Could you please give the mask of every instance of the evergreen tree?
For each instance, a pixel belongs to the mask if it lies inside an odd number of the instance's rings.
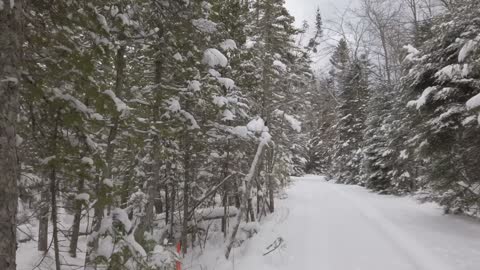
[[[476,40],[479,30],[476,22],[478,15],[478,1],[462,1],[455,5],[451,6],[446,13],[435,19],[432,31],[433,35],[419,49],[409,48],[409,54],[407,58],[411,64],[408,75],[405,79],[405,84],[410,91],[413,99],[408,105],[421,113],[421,119],[413,120],[416,136],[408,139],[414,143],[416,160],[421,162],[422,166],[419,174],[420,185],[429,187],[437,191],[444,192],[441,201],[448,210],[467,211],[471,205],[476,205],[476,193],[478,169],[476,163],[479,150],[476,146],[478,128],[476,111],[478,106],[476,102],[478,74],[478,55],[479,47]],[[412,120],[417,117],[416,113],[412,111]]]
[[[335,152],[333,158],[333,171],[339,181],[347,183],[359,183],[360,162],[362,153],[362,138],[364,129],[366,101],[368,98],[368,83],[366,59],[362,58],[358,58],[351,59],[350,52],[346,42],[343,38],[339,43],[332,57],[331,62],[333,66],[332,75],[334,81],[334,85],[338,102],[335,127],[336,133],[336,142],[333,149]]]
[[[392,93],[388,91],[388,86],[382,85],[371,90],[371,94],[368,102],[369,106],[367,112],[367,120],[363,139],[365,147],[364,146],[361,171],[361,181],[366,187],[379,192],[387,192],[391,187],[392,178],[391,173],[392,167],[391,158],[393,154],[390,144],[389,132],[392,127],[391,118],[392,102],[390,99]]]
[[[307,163],[305,169],[307,173],[319,173],[325,175],[330,175],[331,169],[333,151],[332,151],[335,139],[335,130],[331,127],[335,125],[335,111],[337,100],[331,88],[332,82],[330,78],[318,78],[315,84],[308,93],[307,100],[310,102],[309,111],[304,118],[305,128],[308,132],[308,140],[306,144],[307,152]]]

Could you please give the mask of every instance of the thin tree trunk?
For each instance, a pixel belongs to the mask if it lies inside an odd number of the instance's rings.
[[[222,200],[222,201],[224,208],[224,215],[222,218],[222,232],[224,233],[224,237],[226,240],[228,232],[227,234],[227,232],[228,210],[228,191],[226,190],[225,189],[224,194]]]
[[[151,174],[150,178],[147,183],[147,202],[145,208],[145,215],[141,219],[141,221],[135,233],[136,238],[139,243],[144,246],[145,242],[144,235],[146,231],[152,232],[153,226],[152,228],[155,213],[154,209],[159,195],[160,171],[161,164],[159,154],[158,156],[160,142],[158,134],[155,134],[152,139],[153,147],[151,154],[154,161],[153,165],[149,166],[149,170]],[[158,122],[159,117],[160,119],[158,108],[161,107],[161,101],[157,96],[151,113],[152,117],[152,126],[155,126]],[[163,72],[163,68],[162,61],[158,60],[155,63],[155,84],[160,85]],[[157,92],[161,92],[160,88]]]
[[[258,218],[260,216],[260,212],[261,198],[259,194],[260,189],[261,191],[261,185],[260,187],[257,183],[257,191],[256,198],[257,196],[256,212]]]
[[[60,270],[61,266],[60,264],[59,243],[58,235],[57,202],[57,185],[56,164],[57,160],[53,160],[49,167],[50,169],[50,179],[49,188],[51,216],[52,226],[52,235],[54,250],[55,269]],[[51,141],[51,145],[50,154],[56,157],[58,151],[57,147],[58,135],[59,127],[58,126],[60,119],[60,112],[56,110],[55,115],[55,122],[52,136]]]
[[[164,209],[163,202],[161,196],[161,187],[157,186],[156,196],[158,196],[154,199],[155,213],[156,214],[158,214],[163,213],[163,207]]]
[[[236,221],[226,248],[225,256],[228,260],[231,251],[235,242],[236,236],[244,214],[247,212],[248,202],[250,198],[252,184],[251,183],[256,171],[256,169],[262,154],[265,146],[268,142],[268,139],[262,137],[257,149],[254,159],[252,162],[249,172],[245,177],[242,184],[243,196],[244,199],[242,203],[238,214],[236,217]]]
[[[23,0],[11,1],[2,0],[4,8],[0,12],[0,188],[0,269],[5,270],[12,270],[16,269],[16,220],[18,196],[17,181],[19,174],[17,164],[16,139],[16,124],[18,109],[18,88],[21,53],[22,19]]]
[[[254,213],[253,208],[252,198],[249,198],[248,201],[248,211],[246,211],[250,214],[247,214],[248,218],[247,217],[247,222],[255,222],[255,217]]]
[[[116,112],[112,119],[112,126],[109,131],[109,135],[107,139],[107,143],[105,157],[105,167],[101,177],[98,177],[96,185],[96,190],[97,202],[94,207],[94,231],[98,231],[100,228],[102,218],[103,219],[105,207],[105,198],[107,195],[107,187],[104,181],[111,178],[112,165],[115,149],[115,145],[113,143],[117,136],[120,124],[120,116],[119,112]],[[115,66],[116,72],[115,95],[120,95],[123,89],[124,79],[125,74],[124,73],[126,65],[125,56],[127,46],[123,45],[118,50],[116,55]],[[98,239],[94,239],[93,243],[90,243],[85,259],[85,269],[97,269],[96,263],[91,261],[91,255],[98,246]]]
[[[174,238],[174,230],[175,210],[175,206],[176,190],[174,186],[172,186],[171,201],[171,209],[170,214],[171,212],[170,223],[170,239],[173,240]]]
[[[380,29],[380,33],[382,46],[384,53],[385,68],[387,79],[388,86],[389,84],[390,86],[392,81],[391,76],[391,72],[390,61],[389,52],[387,46],[387,42],[384,31]]]
[[[273,161],[269,162],[267,162],[268,166],[267,171],[267,180],[268,190],[269,206],[268,206],[270,213],[273,213],[275,208],[274,203],[274,191],[275,187],[274,186],[272,174],[273,174],[273,169],[271,165],[272,162],[273,164]]]
[[[167,183],[165,186],[165,214],[166,218],[165,221],[165,225],[167,225],[169,224],[170,212],[170,202],[169,204],[170,199],[168,185]]]
[[[185,173],[183,197],[183,217],[182,232],[181,239],[182,249],[182,253],[185,255],[187,251],[188,229],[189,213],[189,201],[190,191],[189,187],[191,180],[191,174],[190,172],[191,168],[190,159],[189,146],[189,142],[186,148],[186,152],[184,155]]]
[[[234,190],[236,190],[235,194],[234,198],[235,196],[235,207],[238,209],[242,208],[241,207],[241,197],[240,199],[241,194],[240,194],[238,186],[236,182],[233,182],[233,186]]]
[[[192,142],[194,137],[190,135],[189,131],[185,131],[183,139],[184,140],[183,145],[184,149],[183,150],[184,179],[183,196],[183,220],[181,236],[182,253],[185,255],[187,251],[188,230],[189,214],[189,206],[190,188],[190,184],[192,181],[192,175],[193,165],[191,161],[193,152]],[[185,110],[189,111],[190,104],[187,99],[185,106]]]
[[[70,242],[69,251],[69,252],[72,257],[76,257],[76,253],[78,245],[79,234],[80,230],[80,226],[82,207],[82,201],[78,200],[75,200],[74,205],[74,219],[72,227],[72,234]],[[84,181],[83,177],[79,180],[78,189],[78,193],[82,193],[84,189]]]
[[[48,229],[49,215],[48,217],[49,211],[49,203],[47,203],[49,200],[49,192],[47,188],[46,188],[42,191],[41,196],[41,200],[42,202],[38,217],[39,221],[38,247],[38,250],[43,252],[47,252],[48,248]]]
[[[274,192],[273,187],[271,187],[269,191],[269,209],[270,213],[274,213],[275,208],[274,197]],[[273,184],[271,184],[272,180],[271,181],[271,177],[269,177],[269,180],[270,184],[268,185],[273,186]]]
[[[152,228],[154,217],[154,207],[155,199],[157,195],[155,184],[155,180],[150,179],[147,185],[148,187],[147,196],[148,200],[145,206],[145,215],[141,219],[141,221],[137,228],[135,232],[135,237],[138,243],[145,247],[145,239],[144,235],[146,231],[152,232],[153,226]]]
[[[268,208],[270,213],[273,213],[275,208],[274,199],[275,189],[274,180],[272,176],[273,174],[275,155],[275,150],[276,149],[272,148],[267,150],[267,159],[265,163],[266,165],[267,184],[268,192],[267,190],[268,200]]]
[[[50,183],[51,208],[51,214],[53,233],[54,256],[55,258],[55,268],[56,270],[60,270],[61,268],[60,262],[59,247],[58,231],[57,214],[57,207],[56,202],[57,204],[56,195],[56,187],[57,183],[56,178],[56,170],[54,165],[51,172]]]
[[[222,231],[224,234],[225,239],[227,236],[228,206],[228,190],[229,186],[226,181],[223,186],[224,193],[223,195],[222,202],[224,209],[224,216],[221,221],[221,225]],[[230,141],[228,140],[227,139],[226,150],[227,154],[225,163],[222,175],[225,179],[228,175],[230,156],[230,149],[229,145]]]

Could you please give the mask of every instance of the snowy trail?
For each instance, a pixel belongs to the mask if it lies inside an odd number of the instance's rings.
[[[209,269],[284,270],[465,270],[480,270],[480,223],[470,218],[443,215],[441,209],[433,204],[420,205],[412,199],[378,195],[357,186],[345,186],[324,181],[322,177],[316,176],[300,177],[288,192],[288,199],[279,201],[276,213],[268,219],[262,227],[261,232],[244,247],[235,252],[235,262],[228,265],[217,263],[212,266],[210,257]],[[285,239],[285,246],[269,255],[263,256],[264,249],[278,237]]]

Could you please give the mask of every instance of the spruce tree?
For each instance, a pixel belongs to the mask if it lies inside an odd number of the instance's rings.
[[[361,182],[359,178],[362,149],[362,138],[364,129],[366,100],[368,100],[368,79],[366,59],[362,57],[352,59],[346,42],[343,38],[339,43],[332,57],[331,61],[333,68],[331,73],[334,81],[335,93],[338,102],[335,127],[336,135],[336,142],[334,148],[333,167],[334,173],[339,181],[347,183],[356,183]]]
[[[421,113],[421,119],[413,121],[417,135],[408,139],[414,143],[416,159],[422,162],[421,172],[419,176],[424,179],[418,184],[426,186],[443,193],[441,202],[446,206],[447,210],[468,211],[470,206],[476,204],[476,193],[478,169],[476,164],[478,151],[476,144],[478,128],[476,96],[478,92],[477,82],[478,56],[479,47],[476,40],[480,29],[472,22],[477,21],[479,2],[467,0],[450,7],[446,13],[435,19],[432,31],[433,35],[417,50],[409,47],[409,54],[407,58],[411,64],[408,74],[405,78],[405,84],[410,92],[412,100],[408,103],[412,110],[412,119],[417,118],[417,113]]]

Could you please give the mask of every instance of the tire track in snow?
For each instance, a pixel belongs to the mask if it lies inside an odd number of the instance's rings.
[[[416,240],[392,222],[382,216],[382,214],[371,205],[358,197],[352,192],[346,192],[339,187],[338,184],[328,183],[324,186],[328,186],[331,191],[337,194],[347,201],[351,203],[352,207],[356,209],[370,223],[381,231],[395,246],[401,252],[420,270],[455,270],[439,258],[435,256],[424,247],[418,244]]]

